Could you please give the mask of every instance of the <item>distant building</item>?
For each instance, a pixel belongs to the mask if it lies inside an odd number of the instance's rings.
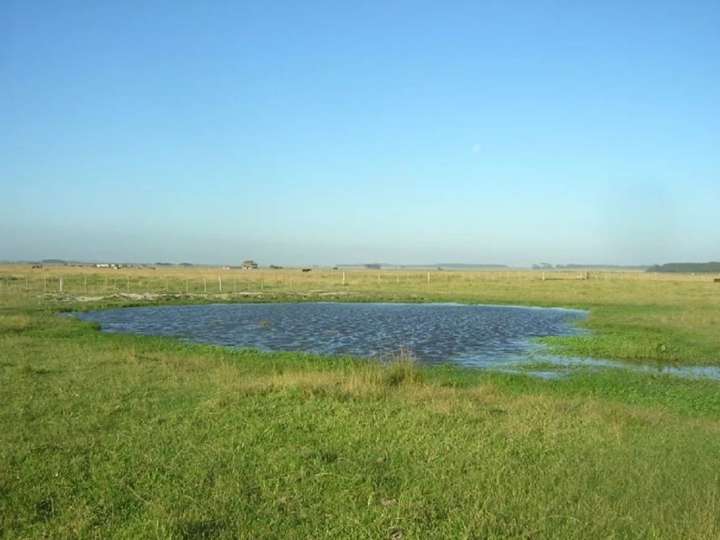
[[[252,260],[247,260],[242,262],[241,268],[244,270],[253,270],[258,268],[258,264],[254,261]]]

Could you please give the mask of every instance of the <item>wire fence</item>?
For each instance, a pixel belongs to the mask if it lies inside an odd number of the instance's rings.
[[[633,282],[720,282],[720,274],[687,274],[582,270],[578,271],[557,270],[459,271],[433,270],[414,271],[394,270],[266,270],[232,271],[208,269],[164,274],[143,269],[135,270],[99,270],[92,268],[63,268],[33,269],[17,268],[0,269],[0,294],[94,295],[99,296],[118,294],[222,295],[288,291],[367,290],[382,290],[387,291],[464,289],[487,282],[576,282],[618,281]]]

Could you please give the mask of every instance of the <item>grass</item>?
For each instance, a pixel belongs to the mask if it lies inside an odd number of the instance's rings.
[[[407,357],[387,365],[344,358],[330,359],[298,354],[266,354],[187,344],[168,339],[102,334],[95,326],[57,315],[58,310],[138,301],[110,296],[93,303],[5,288],[0,310],[0,536],[10,538],[447,538],[717,538],[720,534],[720,383],[610,370],[598,373],[581,370],[565,380],[543,381],[520,375],[494,374],[448,367],[423,368]],[[594,339],[554,343],[568,351],[605,351],[609,357],[639,359],[665,354],[673,361],[718,363],[716,285],[693,279],[674,281],[629,279],[532,281],[522,276],[492,280],[484,278],[442,285],[375,283],[359,279],[343,289],[351,299],[435,299],[580,306],[592,309],[589,325],[600,332]],[[262,300],[315,298],[333,289],[310,283],[265,292]],[[146,301],[200,301],[237,299],[180,296]]]
[[[546,341],[560,354],[586,356],[640,362],[655,362],[696,365],[720,365],[720,283],[714,283],[715,274],[656,274],[637,272],[590,272],[586,280],[583,272],[474,271],[342,271],[316,270],[306,273],[295,270],[236,271],[207,268],[134,269],[121,271],[60,267],[33,269],[28,266],[0,265],[0,303],[77,309],[80,304],[87,306],[140,304],[149,302],[178,303],[251,300],[260,301],[352,300],[357,301],[442,301],[571,307],[590,310],[590,317],[586,325],[593,333],[577,338]],[[62,277],[63,293],[57,291]]]

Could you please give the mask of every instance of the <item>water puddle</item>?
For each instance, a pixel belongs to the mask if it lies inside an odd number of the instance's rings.
[[[174,337],[194,342],[268,351],[296,351],[324,355],[345,355],[383,359],[395,357],[400,350],[410,354],[420,362],[432,364],[447,363],[513,373],[521,373],[547,379],[563,377],[578,369],[598,369],[617,368],[687,377],[720,379],[720,367],[685,367],[640,365],[604,360],[552,356],[535,338],[578,335],[585,332],[575,324],[585,319],[588,312],[569,309],[457,304],[339,303],[310,303],[230,304],[122,308],[76,314],[80,319],[99,323],[103,331]]]

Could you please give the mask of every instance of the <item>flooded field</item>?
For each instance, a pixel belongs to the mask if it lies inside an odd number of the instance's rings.
[[[449,304],[335,303],[283,303],[279,304],[226,304],[129,308],[83,313],[77,316],[85,320],[98,322],[104,331],[176,337],[196,342],[273,351],[297,351],[326,355],[347,355],[384,359],[393,357],[402,351],[426,363],[451,362],[467,366],[484,367],[499,367],[522,360],[529,361],[541,347],[532,339],[546,336],[573,335],[582,331],[572,324],[585,318],[586,313],[579,310]]]
[[[105,332],[174,337],[193,342],[259,350],[301,352],[323,355],[342,355],[389,360],[404,354],[426,364],[451,363],[464,366],[527,374],[548,379],[561,377],[579,369],[602,369],[617,368],[682,377],[720,379],[720,368],[713,366],[677,366],[647,362],[640,364],[602,359],[552,355],[536,338],[578,335],[587,332],[575,324],[588,316],[584,310],[442,303],[409,304],[387,303],[344,303],[314,302],[308,303],[237,304],[141,307],[105,310],[76,314],[83,320],[97,322]]]

